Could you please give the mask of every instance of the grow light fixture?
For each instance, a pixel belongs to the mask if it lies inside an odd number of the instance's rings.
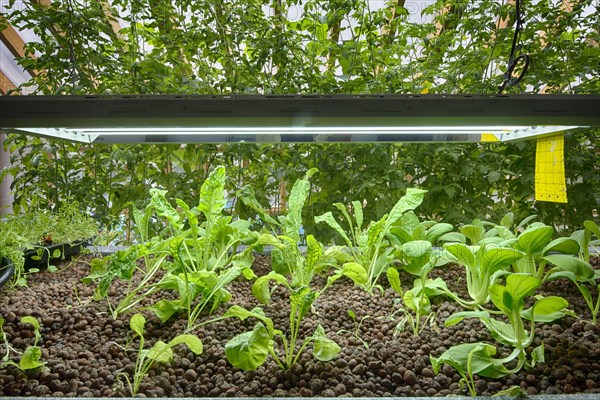
[[[600,125],[600,96],[590,95],[327,95],[308,96],[296,95],[272,96],[160,96],[16,96],[0,97],[0,128],[6,132],[16,132],[93,143],[217,143],[240,142],[468,142],[516,140]]]

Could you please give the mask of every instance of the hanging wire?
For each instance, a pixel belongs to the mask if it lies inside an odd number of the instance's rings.
[[[73,24],[73,14],[74,12],[73,7],[72,0],[67,0],[67,10],[69,18],[67,27],[68,29],[69,51],[70,53],[70,75],[72,87],[71,88],[71,95],[74,95],[76,90],[77,75],[76,68],[77,61],[76,59],[74,47]]]
[[[521,16],[521,0],[516,0],[515,19],[516,17],[515,28],[511,48],[507,69],[504,75],[503,83],[498,87],[500,95],[503,92],[507,85],[513,86],[519,83],[524,76],[529,66],[530,58],[528,54],[521,54],[515,57],[518,42],[520,42],[523,25],[524,21]],[[523,63],[522,70],[517,76],[513,76],[513,72],[519,63]]]

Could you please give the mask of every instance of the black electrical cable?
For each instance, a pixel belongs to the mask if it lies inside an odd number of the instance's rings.
[[[520,0],[516,0],[515,19],[516,17],[515,28],[511,48],[507,69],[504,75],[504,80],[498,88],[500,94],[503,92],[507,85],[512,86],[518,84],[524,76],[529,66],[530,58],[528,54],[521,54],[515,58],[515,56],[517,45],[520,40],[521,32],[524,21],[521,17],[521,4]],[[519,63],[523,63],[521,72],[515,77],[513,77],[513,72]]]

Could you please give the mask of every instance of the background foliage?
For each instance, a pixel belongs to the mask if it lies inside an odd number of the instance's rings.
[[[17,27],[33,29],[42,42],[28,44],[29,55],[19,60],[20,65],[40,72],[18,90],[47,94],[66,94],[273,93],[496,93],[507,61],[514,27],[514,4],[489,0],[476,1],[452,0],[426,2],[387,1],[380,9],[368,1],[222,0],[195,1],[113,0],[108,8],[103,1],[54,1],[48,6],[29,1],[7,18]],[[169,189],[169,195],[195,204],[201,183],[216,164],[227,165],[230,193],[244,185],[252,185],[262,203],[285,203],[285,193],[308,168],[317,167],[321,172],[313,178],[314,191],[305,210],[308,231],[315,231],[310,218],[331,209],[331,203],[363,199],[367,204],[365,219],[378,219],[410,185],[430,190],[420,211],[424,216],[457,224],[478,217],[498,219],[508,209],[519,216],[536,212],[545,223],[570,230],[591,217],[600,204],[600,133],[596,130],[566,136],[568,205],[533,202],[535,142],[476,144],[252,145],[85,145],[13,136],[4,145],[14,152],[13,165],[1,173],[14,175],[15,209],[47,208],[69,197],[81,202],[107,225],[131,202],[141,207],[151,186]],[[524,81],[507,91],[530,92],[599,93],[599,12],[596,0],[579,1],[526,1],[524,9],[525,26],[518,51],[530,54],[532,62]],[[120,17],[122,29],[115,31],[110,23]],[[416,23],[409,15],[409,9],[423,17]]]

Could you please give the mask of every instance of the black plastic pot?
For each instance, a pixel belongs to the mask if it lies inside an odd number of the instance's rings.
[[[85,245],[87,245],[87,241],[68,244],[55,244],[41,247],[37,249],[31,249],[24,252],[24,265],[26,269],[33,268],[43,268],[53,261],[73,256],[79,254]],[[54,256],[57,249],[60,253],[60,255]]]
[[[13,263],[9,260],[5,258],[1,258],[0,261],[0,286],[4,285],[7,281],[8,282],[13,275],[15,269]]]

